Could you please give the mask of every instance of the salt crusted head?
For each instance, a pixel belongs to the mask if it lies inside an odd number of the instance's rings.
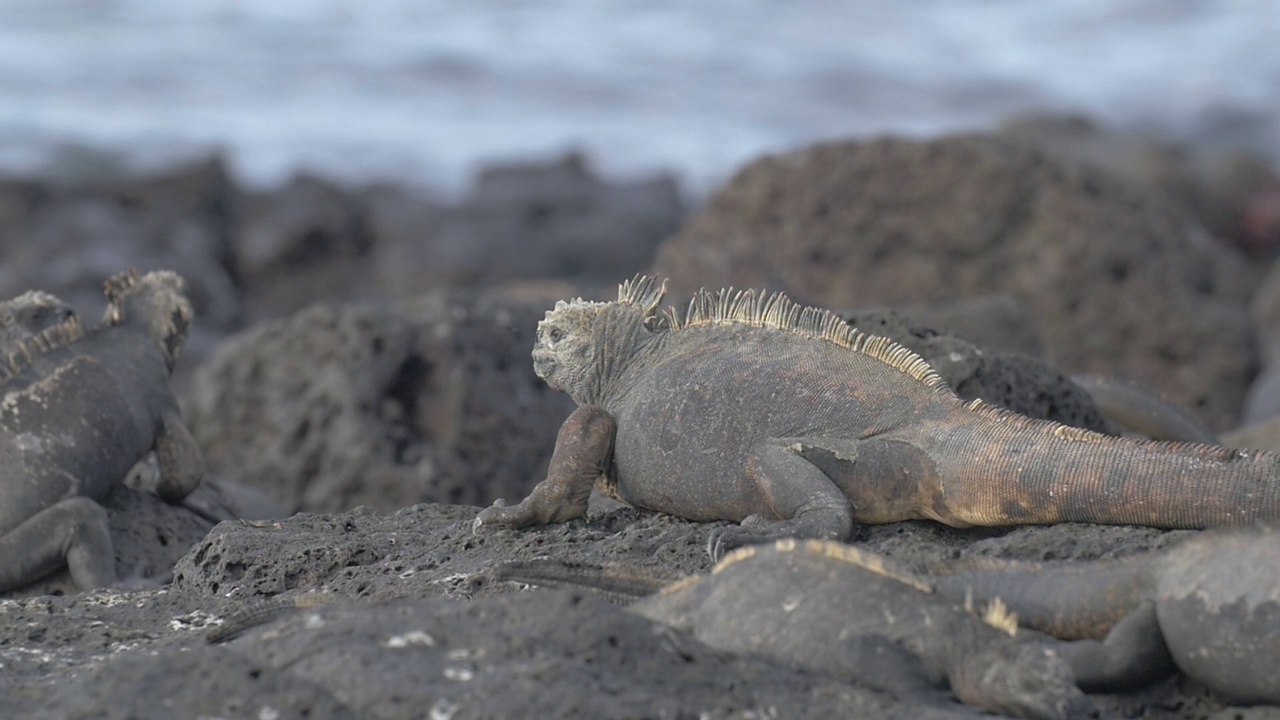
[[[181,276],[171,271],[155,271],[140,275],[137,270],[131,269],[107,280],[104,289],[110,303],[104,317],[104,322],[111,325],[137,324],[145,327],[150,335],[159,342],[171,368],[176,361],[186,337],[193,314],[192,306],[186,296],[185,283]]]
[[[532,353],[535,373],[554,389],[566,392],[579,403],[592,402],[597,398],[602,380],[611,371],[611,365],[621,360],[629,349],[626,345],[635,340],[634,333],[646,331],[658,319],[655,310],[665,294],[665,283],[658,284],[655,278],[637,276],[619,286],[618,300],[614,302],[594,302],[578,298],[568,301],[559,301],[538,325],[536,342]],[[617,346],[608,349],[605,344]]]

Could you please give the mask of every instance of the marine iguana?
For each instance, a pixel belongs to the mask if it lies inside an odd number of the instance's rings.
[[[944,687],[965,703],[994,712],[1029,718],[1083,718],[1093,712],[1092,703],[1078,690],[1066,663],[1044,644],[1015,639],[1016,622],[993,603],[983,620],[958,603],[933,593],[926,580],[894,567],[890,561],[837,542],[787,539],[733,551],[708,574],[678,581],[629,605],[628,610],[692,635],[707,645],[723,651],[763,655],[798,666],[816,669],[913,701],[948,702]],[[606,569],[567,565],[553,561],[534,561],[495,568],[494,578],[541,584],[565,584],[604,588],[626,595],[653,591],[629,577],[613,583]]]
[[[21,296],[4,305],[7,310],[19,309],[5,332],[8,339],[0,373],[0,592],[23,586],[65,565],[80,589],[118,585],[105,511],[96,501],[122,480],[136,461],[154,449],[162,472],[157,494],[168,502],[179,502],[200,482],[204,466],[198,449],[182,422],[168,380],[193,315],[180,276],[163,270],[142,275],[130,270],[104,283],[110,306],[102,324],[86,329],[72,312],[22,313],[21,308],[66,306],[51,295]],[[57,318],[41,329],[40,325],[49,317]]]
[[[65,301],[47,292],[32,290],[0,303],[0,357],[7,357],[11,352],[16,351],[23,342],[44,331],[72,319],[75,315],[74,311]]]
[[[1208,531],[1167,549],[1123,559],[1062,566],[986,559],[952,562],[937,567],[931,581],[940,593],[954,597],[998,597],[1018,615],[1019,624],[1065,639],[1083,638],[1057,647],[1068,660],[1082,689],[1104,691],[1132,689],[1165,676],[1177,667],[1233,704],[1280,703],[1280,528],[1259,526]]]
[[[692,519],[741,521],[712,531],[709,548],[716,559],[729,549],[778,537],[846,539],[854,524],[929,518],[955,527],[1082,522],[1197,528],[1280,518],[1280,456],[1259,451],[1112,437],[1047,421],[1038,421],[976,401],[962,402],[922,358],[887,339],[858,332],[829,311],[797,305],[781,294],[700,290],[683,316],[672,309],[657,313],[666,285],[640,276],[622,284],[616,302],[560,301],[539,324],[533,355],[535,372],[555,389],[567,392],[579,406],[561,426],[548,475],[522,503],[508,507],[500,500],[479,514],[474,526],[501,525],[517,528],[582,517],[593,484],[623,502]]]

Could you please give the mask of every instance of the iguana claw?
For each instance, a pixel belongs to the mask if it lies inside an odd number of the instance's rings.
[[[784,536],[775,532],[770,523],[758,515],[750,515],[738,525],[730,525],[714,528],[710,533],[708,539],[708,552],[714,562],[719,562],[730,552],[738,548],[750,545],[766,543]]]

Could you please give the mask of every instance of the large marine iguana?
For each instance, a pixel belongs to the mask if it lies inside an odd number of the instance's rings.
[[[940,593],[954,597],[998,597],[1018,616],[1019,624],[1064,639],[1082,639],[1058,647],[1071,664],[1081,688],[1102,691],[1132,689],[1169,674],[1176,667],[1235,704],[1280,703],[1280,528],[1254,527],[1208,531],[1167,549],[1122,559],[1058,565],[985,559],[951,562],[936,567],[931,582]]]
[[[155,449],[162,478],[156,493],[167,502],[179,502],[200,482],[204,466],[198,449],[182,422],[168,380],[193,315],[180,277],[167,270],[140,275],[131,270],[109,279],[104,286],[110,303],[103,323],[88,329],[53,295],[21,296],[0,306],[0,314],[6,319],[4,353],[0,363],[0,592],[20,587],[66,565],[82,590],[118,584],[105,511],[96,501],[123,480],[133,464],[149,451]]]
[[[692,519],[742,521],[711,533],[711,552],[717,558],[730,548],[778,537],[846,539],[854,524],[929,518],[956,527],[1077,522],[1193,528],[1241,524],[1280,517],[1280,455],[1203,445],[1118,438],[1022,416],[976,401],[962,402],[923,359],[893,342],[852,329],[833,313],[795,304],[780,294],[699,291],[682,317],[673,310],[656,312],[666,289],[650,276],[622,283],[616,302],[560,301],[540,323],[533,357],[536,373],[553,388],[567,392],[579,405],[560,429],[548,474],[519,505],[486,508],[474,524],[524,527],[583,516],[593,483],[623,502]]]
[[[984,620],[966,609],[965,604],[933,594],[927,580],[894,567],[888,560],[839,543],[788,539],[736,550],[708,573],[672,583],[628,606],[628,610],[687,633],[716,650],[763,655],[794,665],[819,670],[914,701],[930,703],[947,702],[946,687],[962,702],[994,712],[1029,718],[1069,718],[1089,716],[1093,705],[1076,687],[1068,665],[1048,646],[1013,638],[1017,622],[992,603]],[[628,576],[615,583],[608,569],[568,565],[554,561],[530,561],[495,568],[494,578],[543,584],[597,587],[626,596],[653,592],[656,588]]]

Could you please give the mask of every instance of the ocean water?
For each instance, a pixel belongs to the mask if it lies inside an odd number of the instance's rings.
[[[251,183],[272,184],[303,168],[351,181],[393,179],[460,188],[477,163],[584,150],[604,172],[628,175],[669,168],[693,191],[704,192],[754,156],[825,139],[891,133],[916,136],[987,127],[1015,112],[1080,112],[1123,128],[1155,128],[1178,139],[1201,136],[1249,145],[1280,160],[1280,5],[1271,0],[912,0],[704,0],[81,0],[0,0],[0,171],[27,171],[79,144],[104,149],[137,164],[153,163],[214,148],[224,150],[238,175]]]

